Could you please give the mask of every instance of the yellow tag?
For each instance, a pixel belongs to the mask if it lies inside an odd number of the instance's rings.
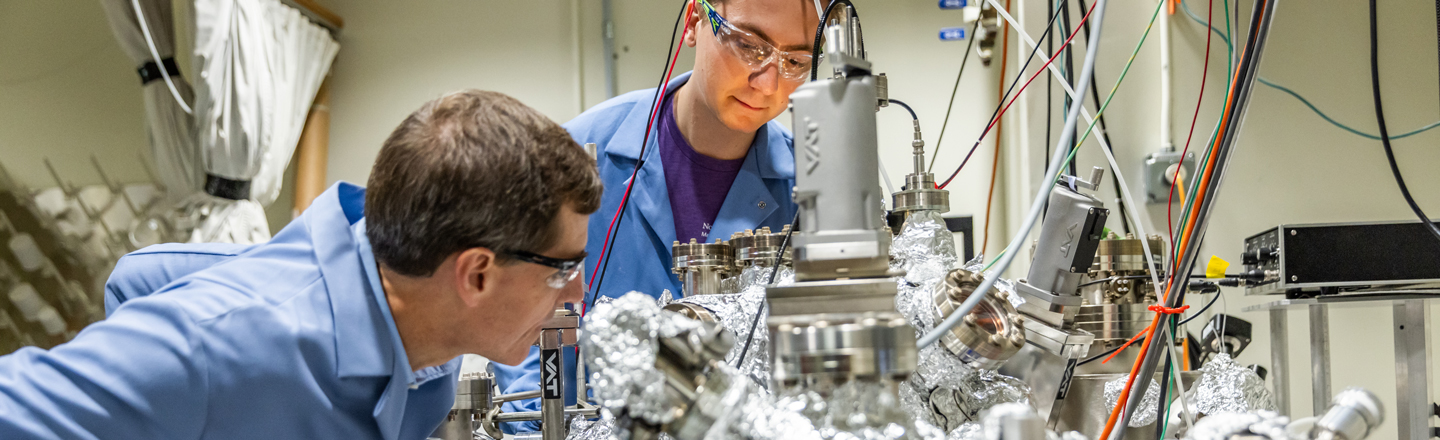
[[[1206,268],[1206,278],[1225,278],[1225,274],[1230,264],[1226,261],[1213,254]]]

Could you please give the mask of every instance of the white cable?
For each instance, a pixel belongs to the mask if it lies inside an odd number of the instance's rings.
[[[877,162],[879,167],[880,174],[886,188],[887,194],[895,194],[891,181],[882,158],[879,156],[877,151]]]
[[[131,4],[135,14],[150,53],[159,69],[163,80],[167,86],[171,94],[183,111],[187,114],[193,114],[192,110],[182,98],[177,88],[171,79],[170,74],[165,67],[154,42],[143,12],[139,4],[139,0],[131,0]]]
[[[1020,249],[1045,207],[1048,193],[1052,189],[1068,153],[1068,148],[1064,148],[1073,138],[1079,116],[1083,109],[1083,96],[1078,96],[1066,118],[1064,128],[1056,146],[1054,158],[1048,167],[1040,188],[1022,227],[1007,248],[1012,250]],[[940,324],[917,341],[917,347],[922,349],[931,345],[938,341],[942,334],[957,324],[972,310],[999,278],[999,276],[986,276],[984,280],[964,302]],[[1095,62],[1099,47],[1100,37],[1107,0],[1097,0],[1095,7],[1097,14],[1092,17],[1093,25],[1088,40],[1093,42],[1086,54],[1080,76],[1079,87],[1084,88],[1092,81]],[[1010,251],[1001,256],[992,274],[1004,273],[1019,252]],[[995,0],[989,0],[993,5]]]

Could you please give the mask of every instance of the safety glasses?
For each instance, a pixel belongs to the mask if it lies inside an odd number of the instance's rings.
[[[557,289],[563,288],[578,276],[581,271],[586,256],[563,260],[523,251],[502,253],[512,258],[522,261],[554,268],[559,271],[546,278],[547,286]]]
[[[705,12],[712,32],[720,43],[752,69],[759,70],[768,64],[775,63],[782,77],[790,81],[801,82],[807,79],[813,59],[809,52],[792,52],[782,51],[755,34],[739,29],[722,17],[707,0],[697,0]]]

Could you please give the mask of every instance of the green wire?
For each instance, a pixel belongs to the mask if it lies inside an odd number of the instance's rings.
[[[1379,136],[1361,131],[1346,125],[1334,119],[1325,113],[1304,97],[1291,89],[1273,82],[1263,77],[1257,76],[1257,80],[1263,84],[1292,96],[1306,106],[1313,112],[1329,123],[1335,126],[1358,136],[1373,140],[1380,140]],[[1436,121],[1418,129],[1391,137],[1392,140],[1408,137],[1425,132],[1440,126],[1440,121]],[[1194,21],[1202,25],[1206,23],[1189,9],[1187,4],[1182,2],[1181,6],[1185,13]],[[1227,45],[1231,45],[1228,38],[1224,35],[1219,36]],[[1211,27],[1213,31],[1219,34],[1219,30]],[[1227,21],[1229,16],[1227,10]]]
[[[1003,256],[1008,250],[1008,248],[1003,250],[992,259],[987,265],[982,268],[981,272],[987,271],[992,266]]]
[[[1198,187],[1201,177],[1200,173],[1196,172],[1190,186],[1192,194],[1186,197],[1185,205],[1182,211],[1181,221],[1176,230],[1184,230],[1184,226],[1188,223],[1188,218],[1195,204],[1194,189]],[[1221,39],[1227,46],[1227,57],[1226,86],[1227,96],[1229,89],[1233,86],[1234,60],[1234,46],[1225,35],[1220,35]],[[1224,0],[1224,7],[1223,14],[1226,20],[1227,33],[1231,31],[1230,5],[1228,0]],[[1223,119],[1218,117],[1211,137],[1212,143],[1220,134],[1220,126]],[[1203,158],[1197,163],[1197,167],[1208,162],[1212,152],[1212,148],[1206,148]],[[1179,242],[1175,240],[1172,244],[1171,257],[1179,253]],[[1188,10],[1188,6],[1182,2],[1182,8],[1186,8],[1187,15],[1198,21],[1197,17]],[[1204,22],[1198,22],[1205,25],[1219,34],[1218,30]]]
[[[1117,92],[1118,88],[1125,78],[1144,43],[1161,9],[1164,5],[1166,1],[1162,0],[1157,2],[1157,6],[1152,15],[1150,21],[1115,84],[1107,96],[1104,102],[1097,110],[1096,115],[1080,138],[1075,147],[1071,149],[1062,167],[1067,166],[1077,153],[1079,148],[1089,136],[1095,126]],[[1083,91],[1077,91],[1077,93],[1083,93]]]
[[[1168,420],[1171,402],[1169,398],[1174,391],[1174,386],[1166,389],[1165,395],[1161,396],[1163,407],[1163,411],[1157,418],[1156,423],[1162,423],[1160,435],[1157,440],[1164,440],[1166,432],[1168,428]],[[1171,335],[1176,335],[1177,327],[1174,315],[1170,315]],[[1177,376],[1174,378],[1177,387],[1180,383]],[[1178,359],[1172,359],[1171,362],[1178,362]]]

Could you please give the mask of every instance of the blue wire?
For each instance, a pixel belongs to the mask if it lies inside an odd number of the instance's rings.
[[[1256,76],[1259,82],[1294,97],[1326,121],[1335,126],[1351,133],[1372,140],[1382,140],[1378,135],[1363,132],[1346,125],[1332,118],[1318,108],[1300,94],[1288,88],[1272,82],[1266,78]],[[1440,120],[1412,131],[1390,137],[1391,141],[1419,134],[1440,126]],[[1198,24],[1205,25],[1205,21],[1194,14],[1188,7],[1187,3],[1181,1],[1181,7],[1187,15]],[[1228,46],[1232,45],[1223,32],[1212,26],[1209,28]]]

